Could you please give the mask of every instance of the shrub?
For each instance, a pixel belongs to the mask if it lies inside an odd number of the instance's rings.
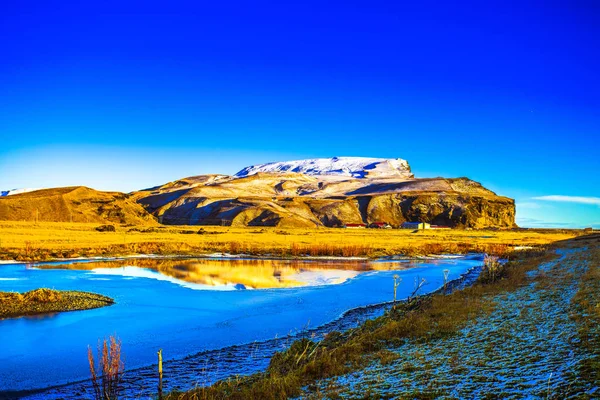
[[[101,232],[115,232],[116,230],[115,226],[113,225],[103,225],[96,227],[95,230]]]
[[[499,278],[502,269],[502,265],[499,261],[499,257],[495,256],[488,255],[486,254],[484,258],[484,265],[482,277],[482,280],[489,283],[494,282]]]
[[[110,336],[109,340],[104,340],[102,346],[98,345],[98,366],[96,366],[92,349],[88,346],[88,359],[92,382],[96,400],[113,400],[118,399],[120,390],[120,384],[124,368],[124,364],[121,360],[121,342],[114,336]]]
[[[23,301],[27,302],[50,303],[59,301],[62,299],[62,295],[58,292],[50,289],[41,288],[27,292],[27,293],[23,294]]]

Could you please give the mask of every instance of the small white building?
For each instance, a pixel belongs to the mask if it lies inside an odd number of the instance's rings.
[[[428,223],[422,222],[404,222],[401,226],[402,229],[430,229],[431,227],[432,226]]]

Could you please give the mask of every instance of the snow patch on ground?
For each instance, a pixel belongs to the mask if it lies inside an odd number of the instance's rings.
[[[516,251],[531,250],[535,248],[532,246],[516,246],[512,249]]]
[[[19,189],[15,189],[3,191],[0,191],[0,197],[4,197],[19,194],[25,193],[33,191],[40,190],[39,188],[21,188]]]

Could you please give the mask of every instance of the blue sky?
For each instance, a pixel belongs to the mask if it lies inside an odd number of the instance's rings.
[[[592,1],[554,2],[285,2],[115,2],[34,2],[18,1],[3,6],[0,25],[0,189],[84,184],[98,189],[130,191],[201,173],[233,173],[249,164],[298,158],[344,156],[399,157],[408,160],[417,176],[469,177],[502,194],[517,199],[519,223],[524,226],[600,226],[600,24],[600,4]]]

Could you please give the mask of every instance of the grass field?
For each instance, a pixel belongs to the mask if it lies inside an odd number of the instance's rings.
[[[96,230],[99,224],[78,223],[18,222],[0,221],[0,259],[33,260],[43,260],[66,257],[144,254],[203,254],[217,252],[236,254],[267,255],[287,257],[307,256],[358,256],[375,257],[389,255],[420,255],[449,253],[484,252],[502,255],[516,246],[541,246],[580,235],[583,231],[571,230],[525,230],[503,231],[467,230],[426,230],[422,231],[373,229],[286,229],[262,227],[233,228],[229,227],[169,226],[115,226],[115,232],[100,232]]]

